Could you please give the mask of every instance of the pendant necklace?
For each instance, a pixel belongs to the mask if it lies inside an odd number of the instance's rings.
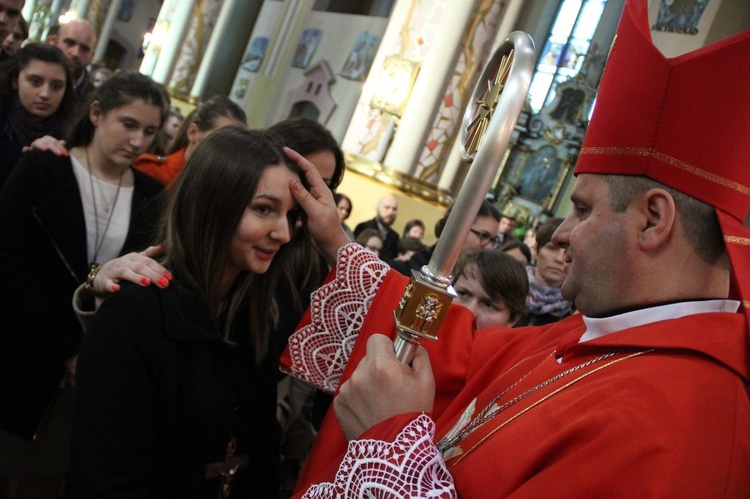
[[[110,207],[103,193],[101,185],[99,185],[103,200],[107,206],[105,206],[105,212],[109,212],[106,224],[100,239],[99,234],[99,223],[98,210],[92,170],[89,159],[88,152],[88,147],[84,147],[84,151],[89,177],[95,217],[95,229],[94,252],[91,263],[91,268],[99,267],[97,260],[100,251],[107,234],[114,212],[115,207],[118,199],[122,184],[124,169],[120,174],[116,193]],[[97,179],[97,184],[99,183],[99,179]]]

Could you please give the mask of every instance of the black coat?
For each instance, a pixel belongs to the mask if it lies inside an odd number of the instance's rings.
[[[383,241],[383,247],[379,254],[379,258],[384,261],[391,260],[397,256],[397,251],[400,238],[398,234],[388,226],[386,237]],[[355,238],[363,231],[366,229],[375,229],[380,235],[380,231],[377,222],[377,218],[358,224],[355,228],[354,232]]]
[[[88,269],[85,222],[80,194],[69,158],[57,156],[49,152],[33,151],[24,155],[0,192],[0,321],[0,428],[27,438],[33,435],[64,374],[63,363],[78,352],[81,330],[71,306],[73,291],[86,280]],[[144,249],[151,242],[158,216],[159,202],[155,199],[163,189],[161,184],[142,173],[134,171],[135,180],[129,231],[121,253]]]
[[[261,365],[256,366],[253,351],[247,339],[247,308],[238,312],[232,328],[233,344],[221,340],[216,332],[206,305],[198,297],[180,286],[180,276],[176,275],[169,287],[163,290],[153,286],[145,288],[126,283],[119,292],[107,299],[94,317],[82,341],[77,372],[77,398],[72,435],[72,491],[74,497],[141,497],[218,498],[220,477],[206,478],[206,464],[224,462],[230,438],[237,438],[236,456],[248,455],[248,467],[238,470],[232,485],[232,497],[275,498],[278,493],[278,430],[276,418],[276,364],[269,355]]]

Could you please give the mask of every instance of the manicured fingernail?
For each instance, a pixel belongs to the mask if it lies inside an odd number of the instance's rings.
[[[160,277],[157,282],[159,286],[163,288],[167,287],[169,283],[168,280],[163,277]]]
[[[140,283],[145,286],[149,285],[151,282],[151,280],[149,278],[143,277],[140,279]]]
[[[169,272],[168,272],[164,274],[164,278],[165,278],[169,281],[171,281],[173,278],[172,274]]]
[[[115,284],[113,284],[111,288],[112,293],[113,292],[115,292],[119,291],[120,287],[119,285]]]
[[[293,191],[298,192],[302,187],[301,183],[295,180],[291,182],[291,187]]]

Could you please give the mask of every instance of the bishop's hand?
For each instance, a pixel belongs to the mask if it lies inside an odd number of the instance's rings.
[[[392,340],[384,335],[376,334],[368,338],[366,355],[361,361],[352,375],[341,387],[338,395],[334,400],[334,408],[337,418],[346,437],[350,440],[357,438],[368,429],[378,423],[397,415],[413,412],[432,412],[435,392],[435,383],[428,354],[424,348],[419,347],[411,365],[400,362],[394,352]]]

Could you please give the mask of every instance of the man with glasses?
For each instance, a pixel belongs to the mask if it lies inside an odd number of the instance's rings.
[[[468,235],[461,250],[461,254],[470,251],[484,249],[493,249],[497,247],[498,243],[497,235],[500,212],[493,204],[485,200],[480,207],[477,216],[472,224]],[[408,262],[394,262],[393,268],[404,275],[411,276],[411,269],[419,270],[428,263],[435,249],[436,244],[413,254]],[[435,235],[439,238],[451,211],[452,206],[435,225]]]

